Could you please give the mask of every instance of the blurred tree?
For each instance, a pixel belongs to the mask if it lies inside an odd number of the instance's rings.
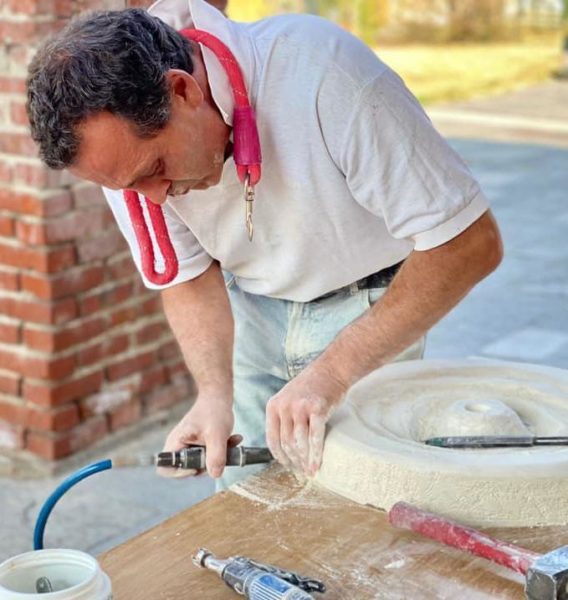
[[[388,0],[358,0],[359,8],[357,16],[356,28],[356,32],[367,44],[371,45],[376,44],[378,36],[381,30],[389,22],[389,4]]]
[[[243,21],[254,21],[272,14],[276,14],[288,12],[301,13],[308,13],[321,16],[332,20],[361,37],[369,44],[375,43],[380,29],[386,24],[389,14],[389,3],[393,0],[274,0],[269,3],[265,0],[247,0],[247,2],[238,2],[234,0],[229,4],[229,13],[232,19]],[[214,5],[216,0],[210,0]]]
[[[505,5],[505,0],[446,0],[446,6],[448,18],[449,34],[450,40],[459,41],[474,39],[488,39],[496,36],[500,31],[504,23]]]

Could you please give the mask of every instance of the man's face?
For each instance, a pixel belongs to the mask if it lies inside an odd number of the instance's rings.
[[[206,93],[202,91],[203,82],[199,83],[195,78],[181,71],[169,71],[168,76],[171,89],[171,105],[170,118],[166,126],[150,138],[141,138],[131,123],[125,119],[107,112],[102,112],[86,118],[79,128],[81,140],[77,161],[68,169],[75,175],[112,189],[133,189],[157,204],[165,202],[169,194],[173,196],[188,193],[191,189],[202,190],[217,184],[221,177],[230,130]]]

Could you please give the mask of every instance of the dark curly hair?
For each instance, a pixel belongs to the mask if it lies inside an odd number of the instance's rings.
[[[170,113],[170,99],[165,74],[171,67],[193,73],[191,44],[179,33],[159,19],[151,16],[143,9],[127,9],[119,11],[99,11],[75,18],[58,34],[43,44],[34,57],[29,67],[27,85],[27,110],[33,138],[39,145],[41,159],[51,168],[60,169],[73,165],[81,142],[76,128],[87,117],[102,111],[107,111],[130,120],[141,137],[150,137],[167,124]]]

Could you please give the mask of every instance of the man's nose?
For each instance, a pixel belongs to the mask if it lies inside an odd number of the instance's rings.
[[[162,179],[152,182],[144,182],[144,184],[138,186],[139,188],[137,191],[156,204],[163,204],[167,198],[167,193],[171,183],[169,180]]]

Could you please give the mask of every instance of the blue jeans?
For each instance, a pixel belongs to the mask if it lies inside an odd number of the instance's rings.
[[[235,423],[234,432],[244,436],[243,444],[249,446],[266,446],[265,431],[265,410],[267,402],[289,381],[298,374],[326,348],[341,330],[371,307],[385,292],[386,288],[365,289],[359,290],[356,285],[348,286],[322,299],[304,303],[277,299],[246,293],[236,285],[234,278],[229,277],[227,285],[235,322],[234,373],[234,402]],[[226,469],[222,477],[217,480],[217,490],[225,489],[234,483],[263,468],[263,466],[252,466],[242,468],[232,467]],[[406,360],[422,358],[424,347],[424,338],[400,354],[395,360]]]

